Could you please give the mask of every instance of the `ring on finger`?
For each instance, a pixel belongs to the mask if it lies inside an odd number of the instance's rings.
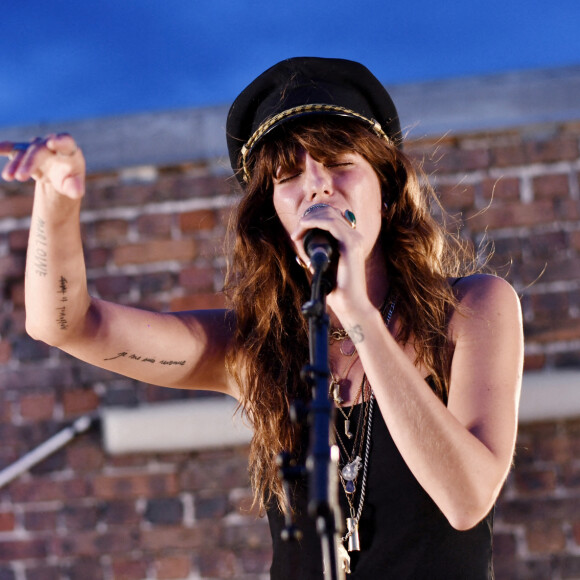
[[[12,152],[14,153],[23,152],[27,151],[31,144],[30,142],[18,142],[13,144],[12,148]]]
[[[356,219],[355,215],[351,210],[347,209],[343,212],[343,216],[349,224],[352,229],[356,229]]]

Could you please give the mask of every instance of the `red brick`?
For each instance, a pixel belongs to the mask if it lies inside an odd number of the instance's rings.
[[[567,197],[569,194],[569,189],[568,176],[563,174],[552,174],[548,175],[542,175],[534,178],[532,182],[535,198],[557,197]]]
[[[94,286],[102,299],[111,299],[127,293],[130,291],[132,285],[133,279],[132,277],[123,275],[119,275],[115,276],[101,276],[94,281]]]
[[[11,359],[12,353],[12,347],[9,342],[4,340],[0,340],[0,363],[7,363]]]
[[[272,551],[266,547],[270,542],[264,542],[260,547],[248,549],[243,549],[236,553],[238,560],[238,565],[240,565],[245,573],[256,575],[267,575],[272,559]]]
[[[90,485],[85,479],[77,478],[66,480],[51,480],[44,478],[36,478],[28,481],[17,480],[10,485],[11,496],[13,501],[20,502],[61,501],[83,498],[90,494]]]
[[[563,292],[559,292],[557,293],[535,294],[531,296],[531,302],[534,314],[537,317],[546,316],[550,318],[557,318],[568,319],[568,313],[569,304],[568,299],[568,294]]]
[[[64,507],[62,511],[62,517],[64,525],[69,532],[75,533],[79,531],[92,530],[96,527],[99,515],[97,505],[87,505],[69,502]]]
[[[179,579],[188,577],[191,570],[191,558],[186,555],[176,555],[158,558],[155,562],[156,578],[160,579]]]
[[[528,161],[532,163],[544,163],[555,162],[565,160],[575,160],[579,157],[578,139],[570,136],[558,136],[548,140],[528,142],[524,146]]]
[[[183,311],[201,309],[217,309],[224,308],[226,303],[224,294],[218,293],[212,294],[194,294],[172,299],[170,306],[171,311]]]
[[[33,196],[19,196],[0,199],[0,218],[11,217],[18,218],[23,217],[27,217],[32,213],[33,200]]]
[[[227,495],[223,493],[218,493],[202,491],[196,495],[194,504],[195,506],[195,516],[197,520],[206,519],[218,519],[222,518],[227,514],[231,512],[231,507],[229,503]]]
[[[100,557],[80,557],[61,565],[66,571],[66,575],[65,577],[71,580],[107,580],[100,561]]]
[[[29,230],[14,230],[9,233],[8,237],[9,241],[9,245],[11,252],[16,252],[21,251],[25,252],[28,246]]]
[[[527,530],[526,537],[528,548],[532,553],[548,553],[552,554],[560,552],[564,550],[566,543],[566,539],[565,534],[562,528],[562,523],[555,520],[546,520],[539,522],[534,522]]]
[[[211,267],[191,267],[182,270],[179,275],[179,286],[187,288],[197,292],[212,291],[214,287],[215,270]]]
[[[160,214],[158,215],[150,214],[140,216],[137,220],[137,228],[140,235],[143,239],[158,237],[169,237],[171,233],[171,228],[173,217],[171,214]]]
[[[484,179],[482,183],[482,192],[483,196],[486,200],[503,201],[518,201],[520,197],[520,179],[515,177],[505,177],[507,178],[491,179]]]
[[[37,394],[25,395],[20,400],[20,412],[23,419],[30,420],[45,420],[53,417],[55,405],[55,397],[54,393],[39,393]]]
[[[15,527],[15,517],[13,512],[0,512],[0,532],[6,532],[13,531]]]
[[[120,219],[110,219],[96,222],[95,227],[95,235],[97,240],[106,244],[117,244],[126,240],[128,229],[128,225],[127,221]]]
[[[90,472],[96,471],[102,467],[105,459],[105,455],[101,445],[75,442],[77,444],[66,446],[67,465],[77,473]]]
[[[142,530],[140,541],[140,547],[145,550],[158,550],[166,548],[169,546],[173,549],[182,549],[191,550],[208,549],[209,547],[218,545],[221,540],[221,523],[208,520],[201,525],[197,525],[193,528],[186,528],[179,526],[165,526]]]
[[[87,413],[96,410],[99,406],[99,397],[94,391],[87,389],[78,389],[76,390],[66,391],[63,395],[63,409],[66,417]]]
[[[247,467],[248,455],[248,447],[241,447],[234,450],[224,450],[220,452],[216,451],[201,453],[196,457],[196,461],[183,470],[181,477],[181,484],[184,489],[203,492],[207,496],[209,492],[228,491],[234,489],[241,489],[249,487],[249,480]]]
[[[33,564],[27,564],[26,569],[26,580],[60,580],[62,579],[60,566],[58,564],[53,566],[39,564],[36,562]]]
[[[102,475],[95,477],[94,484],[95,494],[99,497],[105,499],[148,497],[156,497],[165,496],[177,493],[178,489],[176,475],[174,474],[145,474],[110,476],[106,475]]]
[[[187,262],[195,257],[195,242],[192,240],[154,240],[149,242],[124,246],[117,248],[114,252],[114,260],[117,266],[129,264],[143,264],[161,261],[172,261],[174,260]]]
[[[520,142],[512,144],[493,146],[491,150],[492,164],[498,167],[509,167],[526,165],[526,158],[524,148]]]
[[[488,227],[490,230],[504,228],[531,226],[550,223],[554,221],[555,217],[554,208],[550,200],[545,199],[526,204],[510,203],[499,205],[492,205],[484,211],[478,212],[473,212],[468,218],[468,224],[473,231],[485,231]]]
[[[180,215],[179,219],[180,229],[185,232],[201,230],[210,230],[214,228],[216,224],[216,217],[213,210],[197,210],[195,211],[185,212]]]
[[[570,233],[570,247],[576,250],[580,250],[580,231],[575,231]]]
[[[19,307],[24,308],[24,280],[15,282],[10,284],[10,298],[12,302],[14,307]]]
[[[23,277],[25,269],[25,259],[24,255],[20,255],[12,254],[13,255],[0,256],[0,279],[4,278]]]
[[[105,248],[93,248],[85,250],[85,259],[87,268],[99,268],[104,267],[107,263],[112,253],[111,251]]]
[[[572,341],[580,339],[580,326],[576,319],[568,320],[559,319],[559,325],[555,327],[551,318],[544,318],[543,320],[527,322],[524,325],[524,333],[528,342],[541,343]]]
[[[533,277],[534,281],[542,272],[541,279],[542,282],[553,282],[569,280],[575,281],[580,279],[580,256],[574,257],[567,259],[565,255],[559,255],[555,254],[549,259],[541,258],[537,261],[527,261],[521,270],[528,280]]]
[[[113,578],[116,580],[141,580],[147,576],[148,563],[144,557],[141,556],[135,559],[117,558],[112,558],[111,566],[113,573]]]
[[[24,513],[24,526],[27,530],[36,532],[45,531],[55,531],[57,527],[58,515],[57,511],[48,509],[43,511],[35,510],[30,510]]]
[[[137,505],[135,499],[125,500],[120,500],[112,499],[101,504],[101,519],[109,526],[129,526],[138,523],[141,519],[141,514],[137,514]]]
[[[578,222],[580,219],[580,202],[576,200],[570,199],[557,199],[553,202],[555,203],[556,216],[559,220],[569,222]]]
[[[15,540],[17,541],[3,540],[0,544],[0,562],[8,562],[16,560],[33,559],[38,559],[45,558],[48,554],[47,545],[44,540],[36,539],[32,539],[30,540]]]
[[[557,481],[557,476],[555,470],[551,469],[520,469],[515,474],[515,478],[517,490],[525,494],[545,493],[552,492],[556,489]]]
[[[234,549],[238,549],[242,547],[247,548],[254,549],[270,545],[270,533],[266,518],[259,518],[252,516],[248,516],[248,524],[242,524],[228,525],[224,531],[224,546]]]
[[[217,234],[206,238],[196,238],[196,249],[198,257],[207,261],[211,261],[223,257],[224,245],[224,239],[221,235]]]
[[[51,543],[51,552],[56,556],[62,557],[99,556],[102,554],[117,554],[128,553],[138,547],[138,537],[132,530],[124,528],[117,528],[113,531],[107,531],[102,533],[97,531],[78,531],[57,536],[52,538]]]
[[[205,550],[196,554],[195,559],[202,577],[219,578],[235,578],[240,576],[240,566],[233,551],[221,549]]]
[[[458,183],[460,184],[446,185],[441,184],[437,188],[437,192],[440,196],[441,203],[446,210],[466,209],[473,206],[475,199],[475,189],[473,185]]]
[[[529,354],[524,357],[524,371],[535,371],[540,370],[544,368],[546,364],[546,356],[543,354],[537,354],[531,355]]]

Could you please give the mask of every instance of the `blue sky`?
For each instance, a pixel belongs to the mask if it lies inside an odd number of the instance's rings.
[[[580,65],[580,0],[560,0],[548,4],[535,0],[440,1],[408,0],[395,3],[387,0],[236,0],[22,0],[3,4],[0,40],[0,126],[13,126],[229,103],[252,78],[279,60],[298,55],[342,57],[362,61],[387,85],[527,69]]]

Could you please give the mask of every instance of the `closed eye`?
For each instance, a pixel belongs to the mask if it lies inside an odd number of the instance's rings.
[[[354,164],[351,162],[338,162],[340,163],[336,163],[326,164],[326,167],[331,168],[335,168],[349,166]]]
[[[299,176],[302,173],[299,171],[294,173],[288,174],[286,174],[280,177],[276,177],[276,181],[278,184],[282,184],[287,182]]]

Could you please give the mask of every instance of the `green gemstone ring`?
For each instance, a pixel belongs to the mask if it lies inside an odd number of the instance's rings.
[[[356,219],[355,215],[352,211],[348,209],[344,211],[344,217],[350,225],[352,229],[356,229]]]

